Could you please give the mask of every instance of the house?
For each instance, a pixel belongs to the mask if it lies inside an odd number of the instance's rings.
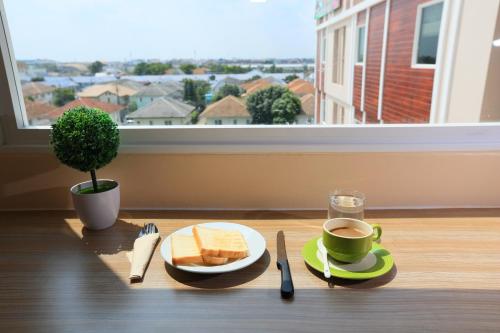
[[[301,105],[302,107],[301,112],[296,118],[296,123],[300,125],[308,125],[313,124],[315,123],[314,119],[315,107],[315,95],[311,93],[301,97]]]
[[[194,69],[192,74],[197,75],[204,75],[208,73],[208,69],[207,68],[199,67]]]
[[[125,85],[117,83],[106,83],[108,84],[93,85],[85,88],[82,92],[78,93],[78,97],[83,98],[92,98],[100,101],[105,103],[125,105],[129,104],[130,97],[138,92],[136,90]]]
[[[30,82],[23,85],[22,84],[22,88],[23,98],[44,103],[50,103],[53,98],[53,92],[55,88],[49,85],[39,82]]]
[[[240,86],[243,82],[241,80],[228,76],[218,81],[213,87],[213,90],[216,94],[223,86],[228,85],[236,85]]]
[[[156,99],[148,105],[139,109],[137,111],[130,113],[126,117],[130,124],[144,125],[185,125],[191,123],[191,114],[195,109],[195,107],[173,98],[169,97],[162,97]]]
[[[270,77],[263,78],[244,83],[239,86],[246,91],[245,96],[248,96],[260,90],[262,90],[274,85],[284,86],[284,81],[281,80],[270,76]]]
[[[81,98],[70,102],[60,107],[53,110],[48,114],[48,118],[52,121],[56,120],[59,117],[65,112],[69,110],[78,106],[85,106],[91,108],[97,108],[109,114],[113,121],[120,125],[121,122],[122,114],[126,109],[126,107],[122,105],[104,102],[91,98]]]
[[[293,93],[299,97],[302,97],[309,94],[315,94],[315,88],[313,84],[305,80],[301,79],[296,79],[291,82],[287,85],[289,90]]]
[[[177,99],[182,99],[183,93],[182,86],[178,85],[171,85],[161,84],[163,85],[155,84],[150,85],[146,86],[130,97],[130,102],[136,104],[138,109],[142,108],[150,104],[155,100],[162,97],[171,97]]]
[[[56,107],[48,103],[37,101],[32,101],[25,98],[25,107],[27,119],[30,126],[43,126],[50,125],[50,119],[49,115]]]
[[[208,106],[199,116],[199,124],[208,125],[246,125],[251,124],[252,118],[246,107],[245,103],[240,99],[230,95]]]

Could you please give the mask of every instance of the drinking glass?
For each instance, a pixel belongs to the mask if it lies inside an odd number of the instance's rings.
[[[338,218],[348,218],[360,220],[364,220],[364,208],[365,198],[364,194],[354,190],[340,189],[330,193],[329,198],[328,217],[329,219]]]

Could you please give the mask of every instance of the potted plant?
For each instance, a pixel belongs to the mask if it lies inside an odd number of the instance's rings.
[[[64,164],[83,172],[90,172],[92,180],[75,185],[70,189],[75,209],[80,219],[87,228],[95,230],[101,230],[112,226],[117,218],[120,205],[120,192],[119,185],[115,180],[97,179],[96,171],[109,163],[116,157],[119,144],[119,130],[108,114],[99,109],[80,106],[67,111],[52,125],[51,144],[57,158]]]

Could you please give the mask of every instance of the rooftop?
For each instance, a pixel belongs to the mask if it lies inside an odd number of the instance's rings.
[[[301,98],[302,110],[301,114],[304,114],[308,116],[314,116],[315,104],[315,98],[314,94],[308,94],[306,95],[305,95]]]
[[[195,110],[195,107],[178,100],[168,97],[163,97],[157,99],[150,104],[131,113],[126,118],[133,119],[139,119],[144,118],[148,119],[161,118],[184,118],[188,116],[191,112]]]
[[[309,94],[313,94],[315,93],[315,89],[313,84],[305,80],[300,79],[296,79],[288,84],[288,87],[290,91],[297,95],[302,96]]]
[[[86,88],[81,92],[77,95],[83,98],[88,97],[95,98],[100,96],[108,92],[116,95],[121,97],[134,95],[138,91],[136,90],[124,85],[112,83],[107,84],[97,85],[90,86]]]
[[[47,118],[47,115],[53,111],[56,107],[50,104],[35,101],[25,100],[25,106],[26,112],[28,119],[32,120],[33,119],[38,119]]]
[[[240,99],[233,96],[227,96],[219,101],[210,105],[200,114],[200,118],[247,118],[252,117],[247,110],[245,103]]]
[[[38,95],[46,93],[50,93],[54,91],[56,89],[55,88],[49,85],[39,82],[31,82],[24,84],[22,87],[23,96],[26,97]]]
[[[85,106],[91,108],[96,108],[100,109],[109,114],[121,111],[126,107],[124,106],[110,103],[106,103],[95,99],[89,98],[81,98],[76,100],[75,100],[64,105],[51,111],[48,117],[52,119],[55,119],[59,117],[65,112],[69,110],[78,106]]]

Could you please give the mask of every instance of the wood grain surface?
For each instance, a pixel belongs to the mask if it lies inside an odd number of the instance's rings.
[[[114,228],[99,232],[86,231],[71,212],[0,212],[0,332],[314,332],[500,332],[500,210],[449,210],[444,211],[399,211],[367,212],[368,222],[381,224],[384,230],[382,243],[395,257],[396,267],[388,275],[372,280],[359,282],[336,280],[333,288],[305,265],[299,252],[306,241],[320,234],[325,212],[123,212]],[[184,273],[165,265],[157,247],[143,283],[129,284],[128,277],[130,267],[126,254],[144,222],[155,222],[163,237],[184,226],[209,221],[229,221],[247,225],[261,232],[267,241],[267,252],[257,263],[241,271],[224,275],[204,276]],[[279,297],[280,273],[276,267],[276,232],[284,229],[295,290],[295,299],[286,302]]]

